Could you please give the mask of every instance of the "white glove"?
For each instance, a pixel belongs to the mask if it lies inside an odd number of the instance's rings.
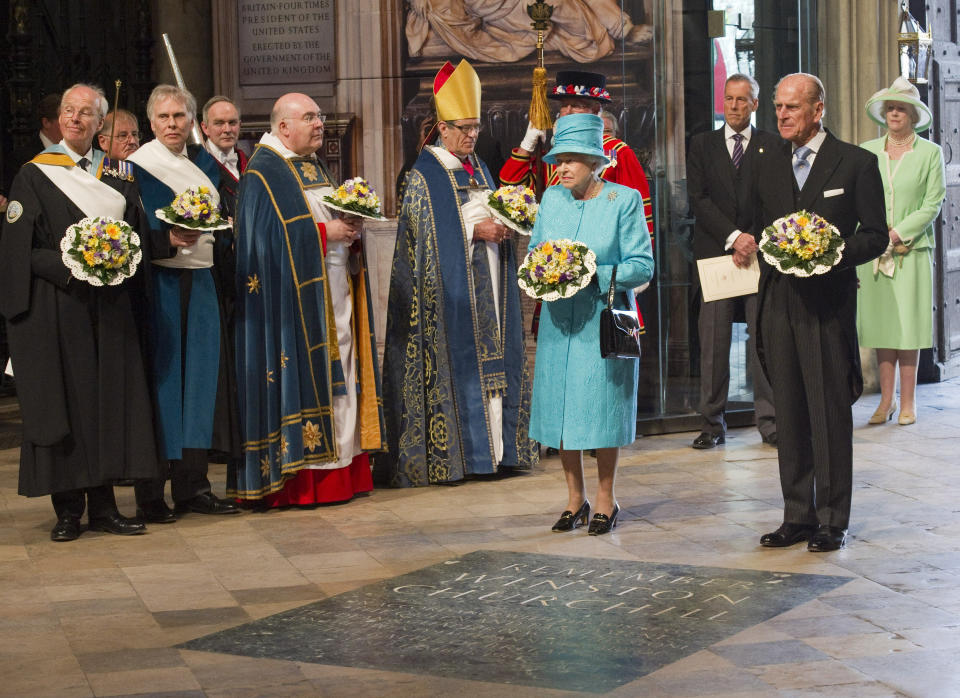
[[[533,152],[535,149],[538,141],[546,142],[546,130],[536,129],[532,123],[528,123],[527,129],[523,139],[520,145],[520,148],[528,152]]]

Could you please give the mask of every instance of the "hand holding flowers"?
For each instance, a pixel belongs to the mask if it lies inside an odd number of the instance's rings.
[[[104,217],[87,217],[68,227],[60,244],[62,259],[74,278],[84,281],[94,286],[116,285],[133,276],[142,257],[139,237],[125,221]]]
[[[189,188],[176,196],[169,206],[154,211],[157,218],[172,225],[186,229],[212,231],[231,227],[231,222],[220,216],[219,200],[206,185]]]
[[[488,204],[494,217],[507,226],[519,233],[526,235],[530,234],[536,219],[538,208],[534,192],[528,187],[518,185],[500,187],[495,191],[491,191],[488,197]]]
[[[778,219],[763,231],[760,242],[760,249],[766,262],[776,268],[782,273],[805,277],[826,273],[840,262],[845,244],[837,228],[815,213],[802,210]]]
[[[356,177],[345,181],[329,195],[323,197],[325,204],[332,208],[347,214],[377,220],[386,220],[382,214],[380,198],[370,184],[363,177]]]
[[[546,301],[551,301],[571,297],[589,284],[596,271],[596,256],[585,244],[567,239],[558,239],[542,242],[527,254],[518,272],[518,285],[531,297]]]

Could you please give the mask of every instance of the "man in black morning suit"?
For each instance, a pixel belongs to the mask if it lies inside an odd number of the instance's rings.
[[[751,172],[757,151],[775,148],[781,140],[772,134],[752,128],[750,120],[758,105],[759,86],[752,77],[737,72],[726,80],[724,92],[724,126],[714,131],[697,134],[691,138],[687,162],[688,191],[696,221],[692,246],[697,259],[711,258],[731,253],[735,264],[741,267],[749,266],[758,246],[753,235],[753,207],[750,198]],[[692,444],[694,449],[708,449],[725,442],[726,423],[724,414],[730,379],[729,360],[732,328],[738,297],[701,303],[699,319],[701,395],[699,410],[703,418],[702,431]],[[770,383],[759,367],[756,351],[756,293],[742,297],[749,338],[747,343],[748,365],[753,381],[755,410],[758,428],[765,443],[776,444],[776,428]]]
[[[839,140],[823,129],[824,86],[815,76],[801,73],[783,77],[776,88],[775,104],[779,133],[786,141],[758,157],[754,176],[758,235],[776,219],[802,209],[819,214],[838,229],[845,241],[841,262],[828,273],[807,278],[791,277],[762,262],[759,292],[760,359],[773,387],[778,427],[780,479],[785,503],[782,527],[761,537],[761,545],[780,548],[808,539],[808,549],[817,553],[843,547],[849,520],[852,483],[852,406],[863,390],[855,323],[857,283],[855,267],[880,255],[888,243],[883,190],[876,155]]]

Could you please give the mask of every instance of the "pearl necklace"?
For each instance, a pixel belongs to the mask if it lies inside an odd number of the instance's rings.
[[[905,139],[898,139],[893,134],[888,131],[887,140],[888,145],[896,147],[902,147],[912,145],[915,138],[915,133],[911,133]]]

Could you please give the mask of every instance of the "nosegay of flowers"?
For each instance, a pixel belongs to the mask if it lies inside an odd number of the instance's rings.
[[[324,201],[331,204],[339,210],[356,214],[366,217],[377,219],[382,219],[381,204],[380,199],[375,191],[363,177],[356,177],[345,181],[330,195],[324,197]]]
[[[528,187],[522,185],[502,186],[489,194],[488,204],[493,211],[496,218],[518,232],[529,235],[535,222],[538,210],[538,205],[533,191]]]
[[[844,246],[844,241],[836,227],[815,213],[802,210],[776,220],[764,230],[761,236],[760,247],[766,262],[784,273],[804,277],[826,273],[841,260]]]
[[[70,270],[73,277],[87,282],[94,286],[117,285],[134,274],[142,257],[139,237],[126,222],[108,217],[88,217],[69,227],[60,244],[63,262]]]
[[[157,217],[173,225],[195,229],[217,229],[229,226],[220,215],[218,200],[213,196],[208,186],[200,186],[189,188],[176,196],[169,206],[156,211]]]
[[[559,239],[542,242],[528,253],[518,272],[518,285],[531,297],[546,301],[551,301],[570,297],[589,284],[596,271],[596,256],[585,244],[566,239]]]

